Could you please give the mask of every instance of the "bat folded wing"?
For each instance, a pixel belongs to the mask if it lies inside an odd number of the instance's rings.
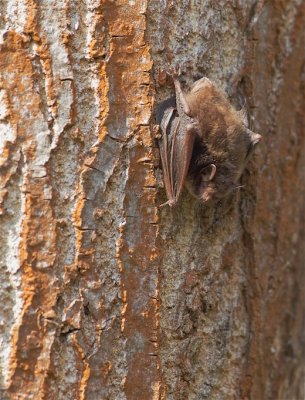
[[[163,172],[164,183],[167,195],[168,201],[161,205],[175,206],[182,191],[188,171],[193,149],[195,135],[196,131],[192,125],[193,124],[187,124],[182,117],[178,115],[176,108],[170,107],[165,110],[160,124],[161,132],[161,138],[159,141],[160,152]]]

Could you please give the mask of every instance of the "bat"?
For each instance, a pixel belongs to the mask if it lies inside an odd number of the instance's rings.
[[[237,184],[254,149],[261,139],[261,135],[251,131],[248,126],[247,114],[244,109],[236,111],[230,103],[222,90],[208,78],[204,77],[196,81],[188,92],[183,91],[179,80],[180,72],[179,67],[166,72],[173,80],[176,95],[164,101],[157,108],[156,118],[161,130],[161,138],[158,140],[160,151],[164,183],[168,201],[161,206],[168,204],[171,208],[177,204],[184,185],[194,197],[203,203],[224,197],[237,187]]]

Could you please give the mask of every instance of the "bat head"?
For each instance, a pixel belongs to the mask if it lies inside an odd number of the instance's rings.
[[[191,194],[201,202],[206,202],[212,200],[217,200],[224,197],[237,187],[239,179],[245,168],[246,164],[262,136],[251,131],[248,126],[248,118],[245,108],[237,111],[232,107],[225,94],[220,88],[207,78],[202,78],[194,83],[190,91],[187,95],[187,100],[194,118],[199,128],[197,136],[195,140],[186,184]]]
[[[219,134],[218,140],[207,143],[198,138],[195,142],[186,184],[189,191],[193,196],[201,202],[205,203],[212,200],[216,201],[226,196],[238,186],[238,182],[255,148],[261,139],[261,135],[255,133],[251,131],[243,124],[227,129],[226,135],[226,140],[219,140],[224,137],[223,133]]]

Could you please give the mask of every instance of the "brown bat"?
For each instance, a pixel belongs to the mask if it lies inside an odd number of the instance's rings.
[[[161,103],[157,110],[157,121],[160,125],[162,135],[159,143],[165,188],[169,200],[163,205],[176,206],[185,182],[188,189],[193,196],[202,202],[220,199],[236,188],[239,179],[254,148],[261,139],[261,135],[254,133],[248,129],[248,124],[245,110],[237,111],[230,104],[222,90],[207,78],[201,78],[194,83],[189,92],[184,93],[178,78],[180,72],[176,69],[167,74],[172,76],[175,88],[176,96]]]

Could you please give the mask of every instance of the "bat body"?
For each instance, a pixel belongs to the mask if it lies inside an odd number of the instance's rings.
[[[191,194],[201,202],[220,199],[236,188],[237,183],[254,148],[260,140],[261,136],[252,132],[248,128],[246,114],[242,111],[236,111],[230,104],[222,90],[207,78],[202,78],[194,83],[190,90],[184,93],[181,87],[177,73],[173,73],[176,96],[167,100],[160,105],[157,111],[157,121],[160,125],[161,131],[161,137],[159,143],[165,187],[168,199],[167,203],[171,206],[176,205],[185,183]]]

